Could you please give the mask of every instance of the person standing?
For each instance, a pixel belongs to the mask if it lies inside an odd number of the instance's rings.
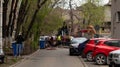
[[[87,28],[87,33],[85,35],[86,38],[91,39],[89,38],[94,38],[94,36],[96,33],[96,32],[93,26],[91,25],[90,24]]]
[[[17,50],[17,55],[20,56],[23,49],[23,43],[24,39],[21,33],[18,33],[20,34],[16,37],[15,41],[16,39],[16,47],[17,45],[16,50],[17,48],[16,52]]]
[[[56,46],[62,45],[61,44],[61,35],[58,35],[57,37],[57,41]]]
[[[94,38],[94,36],[96,33],[96,31],[92,25],[90,25],[89,28],[89,32],[91,35],[90,34],[91,38]]]
[[[49,45],[49,48],[46,49],[50,50],[54,50],[55,48],[54,41],[54,37],[53,39],[52,35],[48,41]]]

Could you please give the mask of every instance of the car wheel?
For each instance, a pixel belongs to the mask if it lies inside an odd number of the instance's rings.
[[[120,65],[119,65],[113,63],[108,65],[110,66],[108,67],[120,67]]]
[[[99,54],[95,57],[95,61],[97,65],[98,64],[101,65],[106,64],[107,60],[106,56],[103,54]]]
[[[1,63],[4,63],[4,58],[1,58]]]
[[[113,64],[109,64],[109,67],[115,67],[115,65]]]
[[[88,52],[86,55],[87,62],[88,61],[92,61],[93,60],[92,57],[92,52]]]
[[[72,53],[74,53],[72,48],[69,48],[69,54],[70,56],[75,55]]]
[[[109,65],[109,67],[116,67],[114,63],[112,61]]]

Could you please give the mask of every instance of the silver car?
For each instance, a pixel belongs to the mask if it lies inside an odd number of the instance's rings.
[[[109,53],[108,59],[108,63],[109,67],[120,67],[120,49],[118,50],[116,50]]]

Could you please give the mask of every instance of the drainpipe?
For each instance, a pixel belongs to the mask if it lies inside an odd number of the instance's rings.
[[[2,3],[3,5],[3,0],[1,0],[0,3],[0,48],[1,50],[3,45],[2,44],[2,14],[3,8]]]

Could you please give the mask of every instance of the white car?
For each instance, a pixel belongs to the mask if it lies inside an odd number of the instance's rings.
[[[118,50],[116,50],[109,53],[108,59],[108,63],[109,67],[120,67],[120,49]]]
[[[87,38],[83,37],[78,37],[76,38],[72,38],[69,49],[69,55],[80,55],[84,47],[88,40]],[[80,45],[82,46],[79,46]]]

